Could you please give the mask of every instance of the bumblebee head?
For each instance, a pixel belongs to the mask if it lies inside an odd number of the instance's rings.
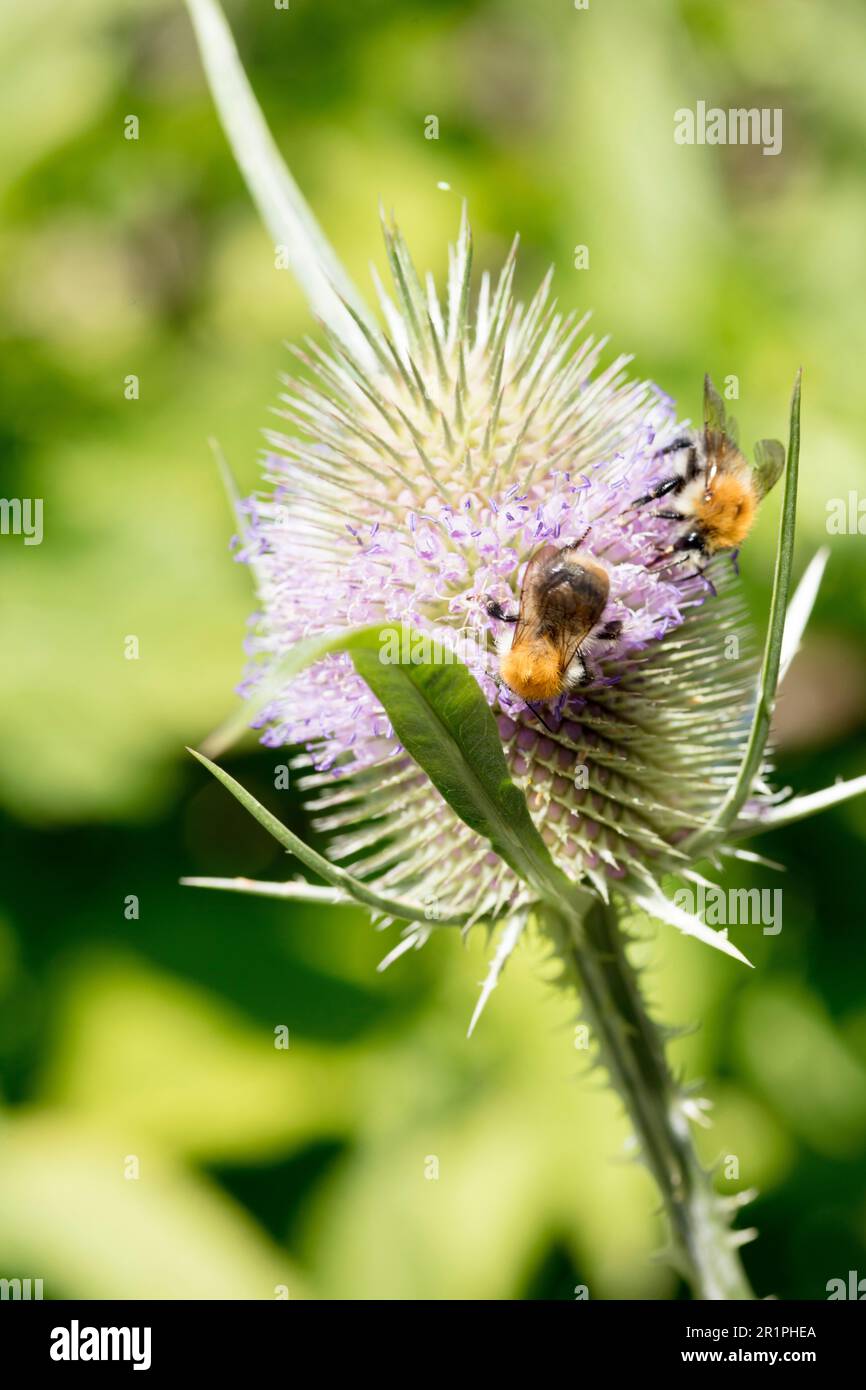
[[[740,476],[719,475],[715,480],[713,486],[703,499],[697,510],[698,518],[714,549],[732,548],[741,544],[751,528],[757,508],[757,495],[750,479],[745,480]]]

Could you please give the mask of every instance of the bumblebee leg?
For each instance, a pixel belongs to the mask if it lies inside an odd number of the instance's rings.
[[[592,684],[595,679],[595,674],[589,667],[586,659],[580,649],[575,649],[571,655],[567,665],[563,672],[563,687],[566,694],[573,692]]]
[[[698,456],[697,449],[693,446],[691,447],[685,478],[685,482],[691,482],[699,475],[702,466]]]
[[[608,641],[614,641],[620,636],[622,629],[622,620],[612,620],[603,626],[595,635],[599,640]]]
[[[710,580],[706,579],[704,573],[706,566],[685,572],[676,578],[667,577],[669,582],[676,585],[688,583],[703,577],[704,581],[715,597],[716,591]],[[675,560],[671,562],[671,569],[688,561],[692,557],[687,554],[682,554]]]
[[[706,577],[706,571],[712,557],[706,556],[704,564],[697,568],[692,578],[702,578],[709,589],[712,596],[717,597],[717,591],[711,579]]]
[[[651,501],[658,500],[670,493],[677,493],[681,491],[685,481],[680,475],[674,475],[669,478],[657,484],[646,494],[632,502],[631,507],[639,507]]]
[[[660,565],[670,568],[680,565],[692,558],[694,547],[684,548],[678,544],[668,546],[657,554],[647,565],[648,569]],[[694,577],[693,575],[684,577]]]
[[[555,734],[559,731],[552,727],[547,721],[536,706],[527,700],[526,705],[530,711],[543,725],[551,733]]]
[[[685,560],[695,554],[709,558],[703,534],[697,530],[692,530],[677,541],[660,552],[647,564],[646,568],[653,568],[660,564],[667,563],[672,566]]]
[[[681,436],[676,439],[658,451],[659,456],[680,451],[687,448],[693,447],[693,439],[688,436]]]
[[[671,520],[684,520],[685,518],[682,513],[672,510],[662,510],[651,513],[650,515],[656,518]]]
[[[519,612],[512,615],[507,615],[501,604],[495,600],[488,600],[485,605],[488,616],[500,621],[508,623],[517,623],[519,616]]]
[[[669,546],[657,553],[655,557],[647,563],[646,568],[653,568],[661,563],[670,560],[674,550],[674,546]]]
[[[680,479],[676,473],[673,478],[667,478],[662,482],[656,482],[655,488],[651,488],[641,498],[637,498],[631,503],[632,507],[644,507],[649,502],[655,502],[669,493],[677,491],[677,485],[681,485]]]

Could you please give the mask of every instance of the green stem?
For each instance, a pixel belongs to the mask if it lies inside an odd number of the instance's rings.
[[[702,1300],[741,1300],[754,1298],[736,1248],[748,1234],[731,1230],[729,1203],[716,1194],[694,1148],[683,1096],[667,1065],[663,1035],[647,1014],[635,971],[627,958],[624,939],[613,909],[599,904],[577,925],[560,917],[553,920],[557,947],[581,999],[583,1012],[600,1047],[601,1057],[634,1125],[648,1166],[659,1189],[670,1225],[672,1261],[691,1285],[695,1297]]]

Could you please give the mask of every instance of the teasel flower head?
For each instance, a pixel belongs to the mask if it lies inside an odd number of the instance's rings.
[[[606,343],[588,333],[587,318],[558,311],[549,275],[528,304],[513,296],[517,244],[494,280],[485,271],[473,298],[471,237],[465,211],[442,297],[429,276],[421,283],[398,229],[384,228],[394,289],[378,287],[385,327],[365,335],[374,359],[368,366],[332,335],[327,351],[312,340],[296,354],[306,373],[287,378],[265,457],[266,491],[248,500],[241,555],[255,571],[260,607],[250,637],[245,693],[270,692],[255,717],[267,746],[297,745],[318,829],[330,832],[332,855],[381,890],[434,902],[439,919],[499,917],[527,905],[527,887],[454,812],[404,751],[383,708],[345,653],[330,654],[276,690],[268,681],[295,643],[315,635],[377,623],[404,646],[427,632],[468,665],[495,715],[507,763],[556,865],[603,898],[620,887],[652,889],[662,872],[690,869],[683,841],[702,826],[727,789],[742,759],[755,666],[729,557],[700,574],[692,555],[657,563],[683,527],[633,503],[670,470],[659,450],[684,432],[671,400],[652,384],[630,378],[624,356],[602,366]],[[590,683],[552,705],[526,705],[497,676],[504,624],[487,613],[490,598],[515,611],[528,558],[542,546],[577,543],[605,569],[611,585],[602,623],[618,635],[583,647]]]

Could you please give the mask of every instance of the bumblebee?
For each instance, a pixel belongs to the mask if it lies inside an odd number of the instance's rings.
[[[580,549],[581,542],[561,547],[545,544],[529,559],[521,587],[519,613],[509,617],[497,601],[487,601],[487,614],[515,628],[499,644],[501,680],[528,703],[550,701],[568,692],[590,684],[593,678],[581,651],[591,636],[613,642],[622,630],[619,620],[600,625],[611,588],[606,569]]]
[[[709,558],[721,551],[738,548],[750,532],[759,504],[781,476],[785,463],[785,447],[777,440],[760,440],[755,447],[755,463],[751,465],[736,444],[736,423],[727,419],[724,403],[707,375],[704,390],[704,430],[680,436],[660,451],[658,457],[670,462],[672,472],[631,505],[637,508],[666,497],[675,501],[675,505],[653,512],[654,516],[685,523],[683,534],[658,557],[670,556],[676,552],[693,552]]]

